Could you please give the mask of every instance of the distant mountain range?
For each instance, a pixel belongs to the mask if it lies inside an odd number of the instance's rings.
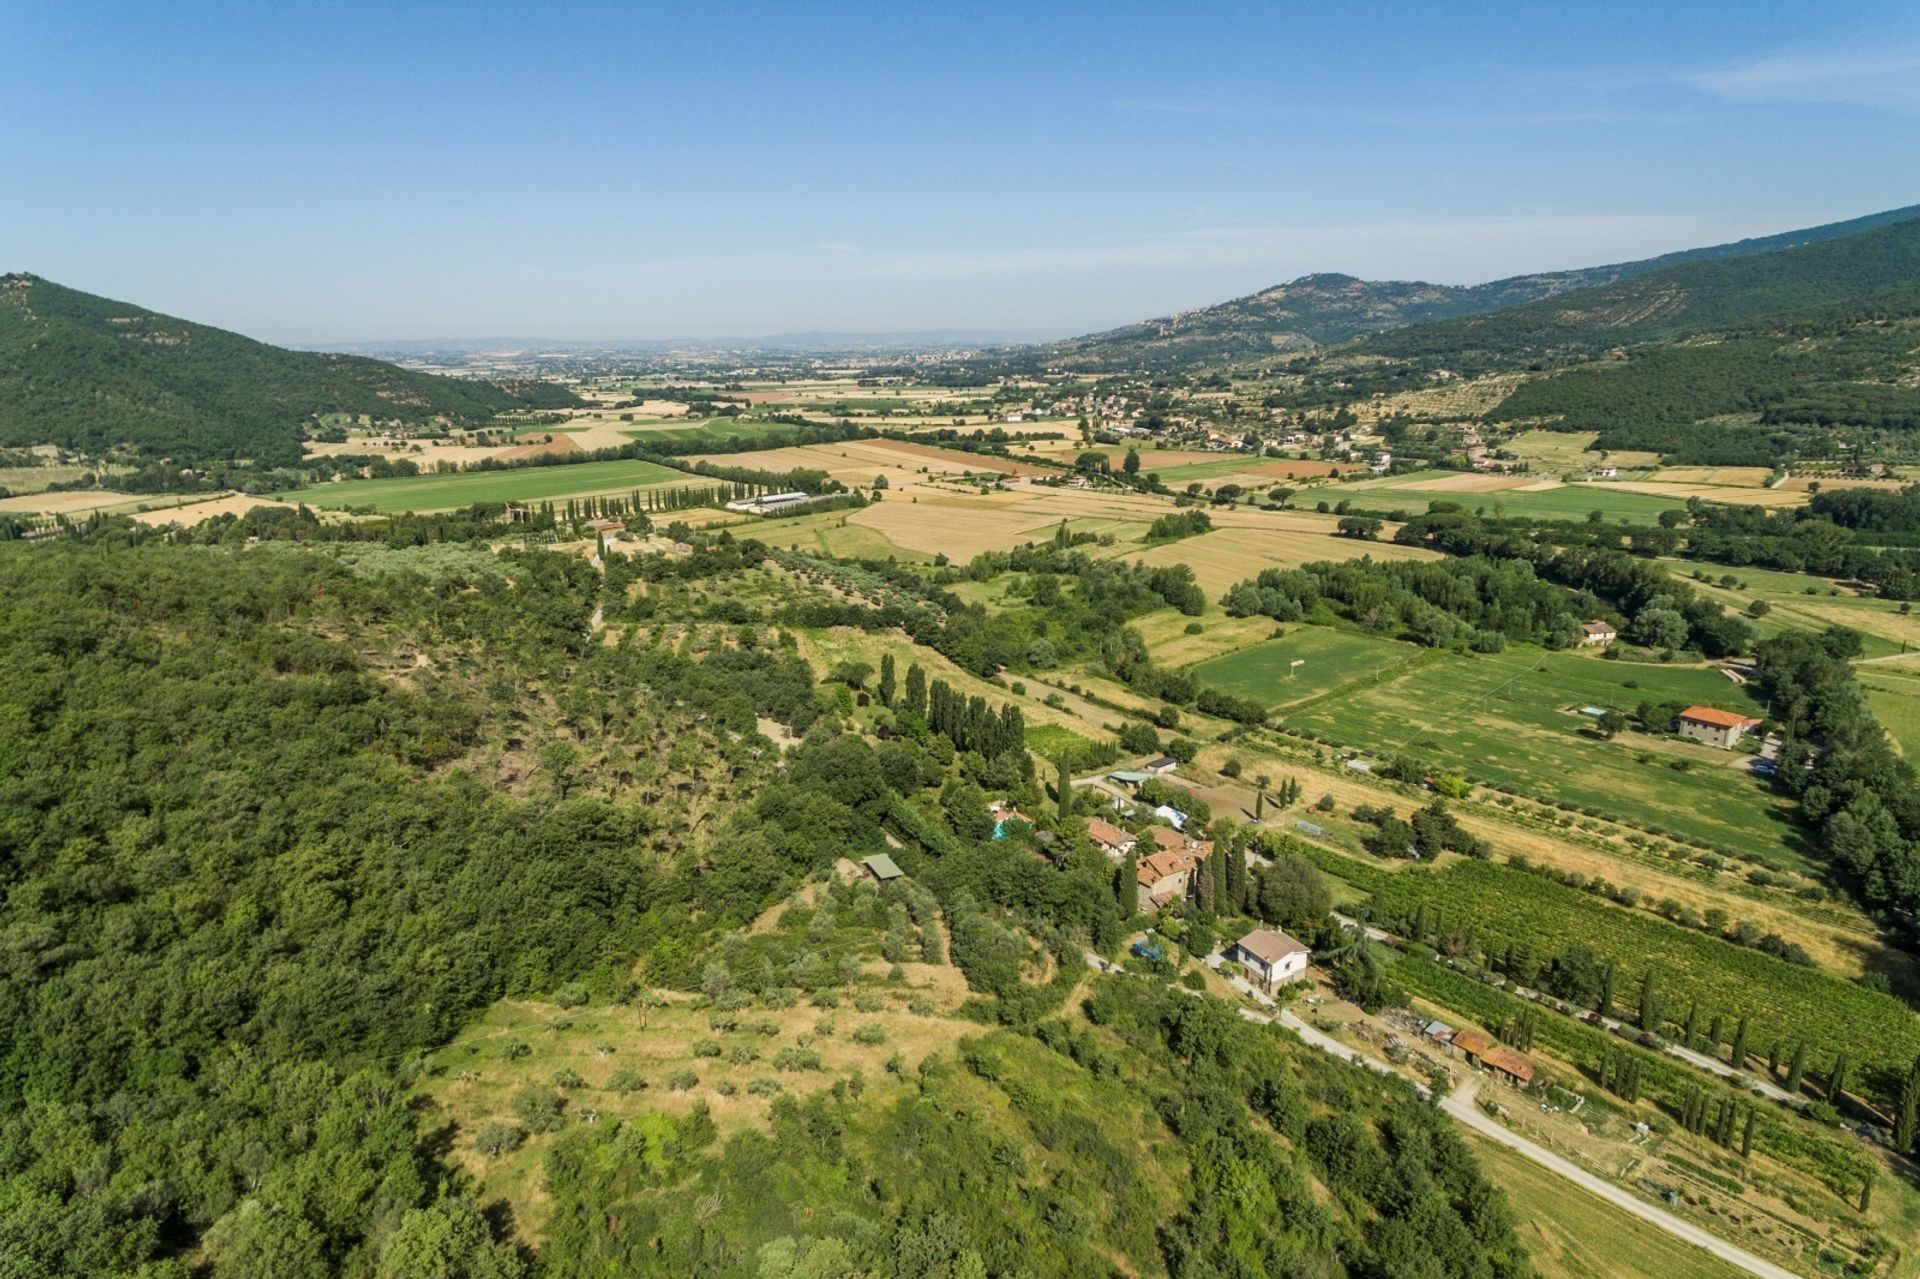
[[[1689,265],[1721,263],[1766,256],[1861,234],[1920,219],[1920,204],[1845,221],[1642,260],[1566,271],[1522,275],[1471,286],[1392,281],[1367,281],[1345,274],[1315,273],[1237,300],[1005,354],[1008,360],[1032,366],[1091,372],[1151,371],[1235,363],[1304,351],[1378,333],[1508,310]]]
[[[479,423],[508,408],[579,403],[568,390],[546,383],[505,384],[427,375],[358,356],[290,351],[232,333],[64,287],[28,274],[0,275],[0,446],[55,444],[99,455],[118,450],[134,457],[196,465],[245,459],[267,466],[296,464],[306,424],[330,413],[364,415],[378,421]]]

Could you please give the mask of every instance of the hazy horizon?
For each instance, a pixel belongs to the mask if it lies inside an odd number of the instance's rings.
[[[1220,301],[1314,272],[1458,284],[1643,257],[1869,214],[1920,200],[1920,9],[1883,3],[1824,13],[1773,2],[1744,9],[1737,27],[1682,7],[1627,3],[1546,13],[1515,4],[1463,16],[1386,7],[1115,7],[1077,13],[992,5],[958,14],[854,5],[649,11],[581,4],[542,12],[360,6],[196,16],[129,5],[0,13],[13,64],[0,95],[0,155],[18,198],[0,203],[4,266],[277,342],[309,345],[528,337],[576,343],[723,339],[797,333],[1084,333]]]

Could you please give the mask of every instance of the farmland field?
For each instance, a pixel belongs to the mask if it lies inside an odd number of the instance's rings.
[[[478,503],[555,500],[572,497],[623,493],[636,488],[675,483],[698,485],[712,482],[644,460],[617,461],[526,467],[450,475],[396,477],[342,481],[274,495],[280,499],[325,508],[369,508],[382,513],[460,509]]]
[[[1794,866],[1801,860],[1789,846],[1786,805],[1751,775],[1739,754],[1628,731],[1609,741],[1590,734],[1590,720],[1574,712],[1585,704],[1630,710],[1642,700],[1690,702],[1760,713],[1744,691],[1713,670],[1604,661],[1574,654],[1524,650],[1497,655],[1457,656],[1414,666],[1376,686],[1303,705],[1285,715],[1286,725],[1382,755],[1405,754],[1540,798],[1580,805]]]
[[[1208,684],[1275,708],[1322,695],[1354,680],[1407,665],[1426,651],[1404,643],[1312,626],[1287,627],[1286,636],[1193,666],[1193,673]],[[1296,668],[1290,664],[1297,661],[1304,663]]]
[[[1864,634],[1866,656],[1874,657],[1900,653],[1903,645],[1920,646],[1920,614],[1902,612],[1900,602],[1864,594],[1834,580],[1813,575],[1756,568],[1731,568],[1676,559],[1663,562],[1677,576],[1685,578],[1699,570],[1711,580],[1690,582],[1697,591],[1743,613],[1756,599],[1767,604],[1769,612],[1754,623],[1766,634],[1789,628],[1818,631],[1832,625],[1844,625]],[[1717,584],[1726,575],[1736,579],[1732,587]]]
[[[1420,482],[1448,477],[1449,472],[1416,472],[1408,474],[1312,490],[1314,496],[1346,499],[1356,507],[1372,511],[1403,510],[1410,514],[1425,513],[1431,500],[1454,500],[1467,509],[1508,515],[1561,519],[1584,519],[1596,508],[1609,519],[1651,524],[1663,510],[1684,508],[1686,496],[1634,493],[1617,484],[1566,484],[1542,479],[1492,493],[1451,495],[1422,487]]]
[[[1369,556],[1379,560],[1435,557],[1433,551],[1386,542],[1369,542],[1333,536],[1331,522],[1322,522],[1318,528],[1325,531],[1302,532],[1246,527],[1217,527],[1208,533],[1142,550],[1139,546],[1121,546],[1104,553],[1123,559],[1156,565],[1189,564],[1202,588],[1216,600],[1234,585],[1268,568],[1289,568],[1320,561],[1341,561]]]
[[[1637,1279],[1654,1274],[1666,1279],[1738,1279],[1744,1272],[1633,1217],[1513,1151],[1467,1130],[1461,1133],[1490,1177],[1501,1187],[1516,1211],[1521,1239],[1528,1245],[1535,1268],[1546,1279]]]
[[[1856,666],[1856,674],[1865,691],[1869,707],[1904,756],[1910,760],[1920,761],[1920,666],[1889,661],[1864,663]]]
[[[1619,965],[1615,989],[1629,1008],[1643,974],[1651,967],[1664,990],[1662,1005],[1674,1016],[1684,1015],[1687,1002],[1698,999],[1704,1010],[1733,1017],[1748,1016],[1777,1033],[1804,1036],[1818,1047],[1823,1066],[1835,1049],[1847,1050],[1871,1075],[1870,1088],[1888,1088],[1894,1071],[1905,1071],[1920,1050],[1920,1016],[1892,996],[1625,908],[1533,874],[1490,862],[1461,860],[1440,868],[1413,866],[1387,872],[1338,854],[1314,851],[1313,859],[1370,894],[1378,917],[1390,927],[1411,917],[1421,903],[1443,910],[1456,928],[1471,926],[1490,954],[1510,943],[1525,943],[1542,963],[1578,943]]]

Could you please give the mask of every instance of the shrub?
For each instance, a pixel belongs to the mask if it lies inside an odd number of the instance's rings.
[[[693,1055],[697,1058],[718,1058],[722,1053],[722,1046],[716,1040],[697,1040],[692,1046]]]
[[[522,1040],[513,1039],[507,1041],[502,1045],[501,1054],[505,1059],[512,1060],[530,1055],[532,1050],[530,1046]]]
[[[513,1109],[520,1122],[529,1132],[553,1132],[564,1126],[563,1102],[557,1093],[548,1088],[528,1087],[518,1091],[513,1098]]]
[[[882,1043],[887,1039],[884,1031],[878,1024],[870,1023],[861,1026],[853,1033],[852,1038],[853,1042],[866,1046],[874,1046]]]
[[[608,1082],[608,1087],[618,1093],[627,1094],[644,1090],[649,1086],[639,1071],[629,1067],[623,1067],[613,1073]]]
[[[570,1068],[563,1068],[553,1074],[551,1082],[555,1087],[575,1089],[583,1088],[587,1086],[584,1078]]]
[[[750,1081],[745,1090],[750,1094],[757,1097],[771,1097],[783,1091],[784,1087],[778,1080],[770,1078],[761,1078]]]
[[[792,1046],[780,1048],[775,1054],[773,1060],[775,1068],[786,1071],[820,1070],[822,1065],[820,1055],[815,1051]]]
[[[733,1064],[740,1065],[749,1064],[758,1060],[760,1055],[758,1049],[749,1043],[737,1043],[728,1048],[726,1054],[726,1060]]]
[[[475,1134],[474,1146],[484,1154],[492,1157],[517,1150],[524,1142],[525,1132],[515,1124],[495,1121],[482,1125]]]
[[[667,1078],[666,1085],[670,1091],[685,1091],[697,1086],[699,1081],[696,1072],[687,1068],[681,1068],[670,1073]]]

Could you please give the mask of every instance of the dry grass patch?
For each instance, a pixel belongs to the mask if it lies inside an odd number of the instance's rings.
[[[1112,556],[1157,566],[1179,564],[1189,565],[1202,589],[1215,600],[1236,584],[1268,568],[1291,568],[1318,561],[1341,561],[1369,556],[1380,560],[1438,558],[1435,552],[1388,542],[1367,542],[1332,536],[1324,532],[1289,532],[1255,527],[1230,526],[1197,536],[1143,550],[1125,545],[1106,552]]]
[[[1703,483],[1666,482],[1664,474],[1660,480],[1636,481],[1609,481],[1604,487],[1649,495],[1683,500],[1697,497],[1703,500],[1729,504],[1773,506],[1791,506],[1804,504],[1807,496],[1804,491],[1785,488],[1741,487]]]
[[[293,508],[293,503],[235,493],[203,501],[188,503],[163,510],[141,512],[132,516],[136,521],[152,527],[174,524],[192,526],[210,518],[229,514],[238,516],[258,507],[274,507]]]
[[[1772,473],[1769,468],[1758,466],[1677,466],[1660,469],[1650,478],[1666,483],[1742,487],[1761,487],[1767,483]]]
[[[897,546],[930,554],[945,553],[955,562],[963,563],[982,551],[1004,551],[1024,542],[1045,540],[1060,517],[1051,517],[958,499],[930,499],[922,496],[919,501],[886,500],[850,514],[850,523],[876,531]]]

